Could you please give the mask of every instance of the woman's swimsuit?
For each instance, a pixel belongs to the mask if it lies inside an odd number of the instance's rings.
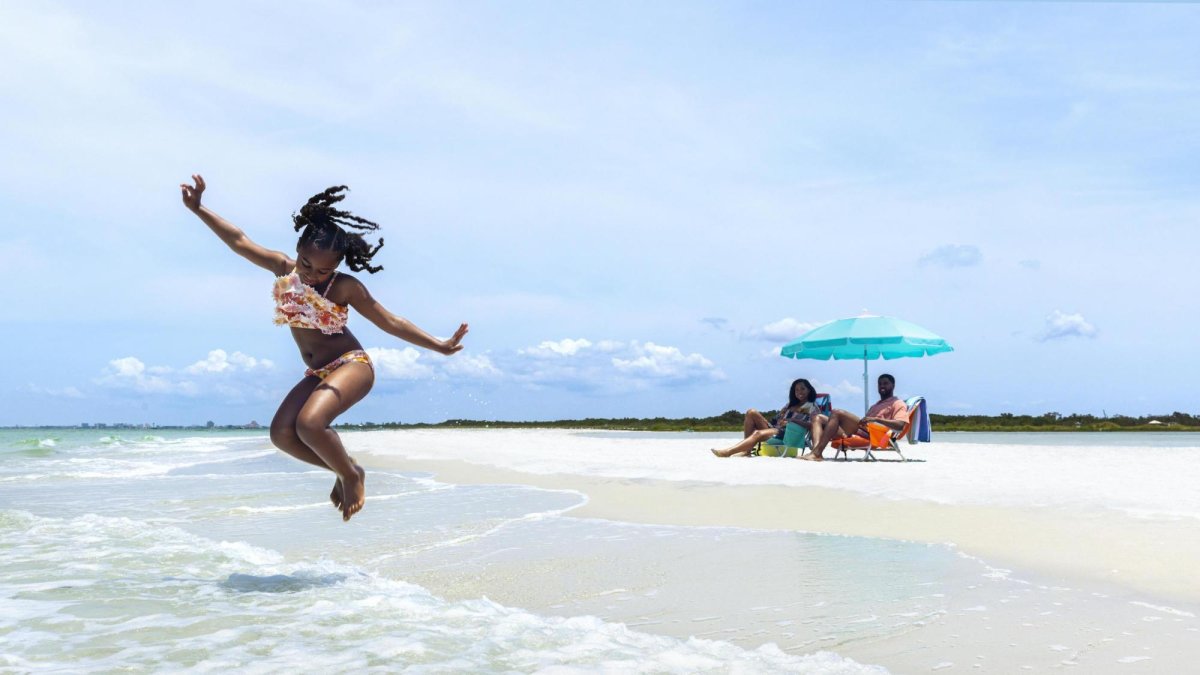
[[[781,413],[782,420],[786,422],[796,423],[806,428],[811,428],[811,417],[818,412],[814,404],[810,403],[806,403],[794,409],[788,409],[786,406]],[[786,429],[786,423],[777,431],[776,438],[783,439]]]
[[[274,323],[295,328],[316,329],[327,335],[342,334],[348,317],[348,307],[336,304],[326,297],[337,276],[336,270],[327,285],[324,293],[318,294],[315,289],[301,281],[297,272],[293,270],[291,274],[277,278],[273,287],[273,297],[275,301]],[[342,365],[352,362],[362,363],[374,368],[366,351],[360,349],[347,352],[320,369],[306,369],[305,376],[316,376],[323,379]]]

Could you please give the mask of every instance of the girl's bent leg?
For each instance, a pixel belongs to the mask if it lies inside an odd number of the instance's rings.
[[[277,448],[302,461],[324,469],[331,469],[316,453],[301,440],[297,432],[297,417],[312,393],[321,382],[316,376],[309,376],[300,381],[285,397],[278,409],[270,425],[270,439]]]
[[[332,470],[317,454],[300,439],[297,430],[297,417],[313,391],[322,381],[314,376],[309,376],[296,385],[282,402],[271,423],[270,434],[272,442],[277,448],[298,459],[323,469]],[[340,478],[336,478],[330,494],[330,502],[341,511],[343,504],[343,488]]]
[[[296,419],[296,432],[301,441],[308,447],[330,468],[337,474],[342,484],[344,496],[342,507],[343,518],[347,520],[363,506],[365,499],[364,480],[366,475],[348,456],[337,433],[329,427],[334,419],[360,400],[367,394],[373,385],[374,373],[371,367],[362,363],[351,362],[340,367],[316,386],[301,409]]]

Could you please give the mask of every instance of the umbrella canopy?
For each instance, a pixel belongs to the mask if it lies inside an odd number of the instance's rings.
[[[864,410],[867,406],[867,361],[879,358],[890,359],[927,356],[954,350],[946,340],[924,328],[898,318],[879,316],[862,316],[829,322],[782,346],[781,355],[789,358],[826,360],[831,359],[864,359]]]

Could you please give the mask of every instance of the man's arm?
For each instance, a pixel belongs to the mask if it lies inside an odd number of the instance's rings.
[[[868,417],[866,418],[862,418],[862,425],[869,423],[873,423],[888,427],[890,429],[900,431],[905,425],[907,420],[895,420],[876,417]]]
[[[863,419],[863,425],[869,422],[879,424],[896,431],[902,430],[907,422],[908,410],[907,406],[901,401],[898,398],[895,403],[888,408],[884,413],[888,417],[871,417]]]

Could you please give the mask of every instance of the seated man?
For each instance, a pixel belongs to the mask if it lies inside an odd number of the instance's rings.
[[[819,430],[814,426],[813,432],[816,443],[811,454],[802,459],[817,461],[823,461],[823,451],[833,439],[854,435],[870,437],[866,427],[867,423],[877,423],[894,430],[903,429],[908,411],[904,401],[894,396],[895,380],[891,374],[880,374],[877,384],[880,400],[869,408],[866,415],[861,418],[854,414],[840,409],[833,410],[827,422]]]

